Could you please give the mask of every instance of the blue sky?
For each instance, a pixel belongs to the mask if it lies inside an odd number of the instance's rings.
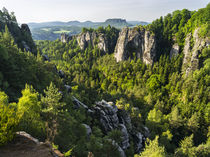
[[[89,20],[94,21],[104,21],[109,18],[123,18],[127,20],[131,20],[146,21],[150,22],[175,10],[180,9],[186,8],[190,10],[196,10],[205,7],[210,1],[208,0],[0,0],[0,8],[5,7],[10,11],[14,11],[16,16],[19,23],[55,21],[70,21],[74,20],[85,21]]]

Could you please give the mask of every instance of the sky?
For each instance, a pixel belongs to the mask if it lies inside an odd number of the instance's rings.
[[[56,21],[71,21],[75,20],[82,21],[86,21],[88,20],[96,22],[100,22],[104,21],[109,18],[122,18],[128,21],[144,21],[151,22],[161,16],[164,16],[176,10],[180,10],[185,8],[191,10],[196,10],[205,7],[210,1],[208,0],[0,0],[0,9],[5,7],[11,12],[15,12],[16,17],[19,23],[39,22]]]

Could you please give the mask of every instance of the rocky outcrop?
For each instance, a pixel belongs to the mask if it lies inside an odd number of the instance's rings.
[[[194,31],[193,35],[189,34],[186,36],[185,41],[185,45],[183,51],[184,57],[183,62],[182,71],[186,73],[186,77],[189,73],[189,72],[193,71],[199,68],[199,55],[204,48],[209,46],[210,41],[209,40],[208,38],[203,38],[199,37],[199,32],[200,28],[198,28]],[[193,39],[193,44],[191,44],[191,40]],[[193,45],[192,47],[190,46]]]
[[[64,33],[62,33],[60,37],[61,42],[65,43],[69,42],[72,38],[72,36],[70,36]]]
[[[178,44],[179,43],[174,43],[171,49],[170,54],[170,59],[174,57],[178,56],[180,48]]]
[[[155,37],[148,31],[144,29],[130,28],[125,28],[120,32],[116,47],[115,48],[115,57],[118,63],[120,61],[126,60],[129,58],[135,58],[133,57],[140,58],[147,64],[152,64],[156,54],[155,45],[156,47]]]
[[[11,142],[4,146],[0,147],[0,156],[3,157],[43,157],[64,157],[64,156],[61,152],[57,150],[52,148],[52,146],[48,143],[39,142],[39,140],[33,137],[29,134],[23,131],[19,131],[21,132],[17,132],[15,138]]]
[[[105,34],[99,33],[94,32],[96,31],[91,32],[87,31],[87,32],[79,34],[77,37],[77,41],[79,45],[82,50],[85,50],[89,45],[93,47],[98,46],[98,48],[102,51],[106,53],[108,52],[108,42],[106,38]]]
[[[105,135],[106,135],[111,131],[116,130],[116,129],[121,131],[121,139],[122,139],[121,143],[117,143],[114,141],[112,141],[112,144],[116,146],[121,155],[121,157],[125,157],[125,153],[124,151],[128,149],[130,146],[130,140],[134,141],[135,153],[139,153],[142,149],[144,145],[144,143],[146,139],[149,135],[149,131],[147,127],[143,127],[141,131],[138,130],[132,123],[129,113],[123,109],[118,109],[116,105],[112,102],[107,102],[104,100],[98,102],[97,101],[95,105],[90,108],[89,108],[84,104],[74,97],[73,96],[73,101],[75,105],[75,109],[81,108],[85,109],[90,116],[94,119],[96,119],[99,121],[100,127]],[[87,128],[91,127],[89,126],[87,127],[86,127],[86,131],[91,130]]]
[[[21,42],[22,43],[18,43],[17,41],[18,46],[23,50],[28,51],[26,52],[31,52],[35,54],[36,54],[36,50],[37,52],[36,47],[34,41],[33,41],[31,32],[27,24],[22,24],[20,30],[22,35]],[[13,34],[18,34],[14,32]]]
[[[27,24],[22,24],[21,27],[21,31],[30,35],[31,35],[31,32]]]
[[[93,112],[93,117],[97,118],[99,121],[101,125],[101,127],[105,134],[106,134],[110,131],[117,129],[121,131],[121,135],[122,141],[119,145],[123,151],[129,148],[130,144],[130,138],[133,138],[136,153],[139,153],[143,147],[145,141],[147,136],[144,135],[148,135],[148,129],[145,127],[143,128],[144,132],[140,132],[133,126],[132,125],[131,119],[127,111],[120,109],[118,109],[116,105],[110,102],[107,102],[103,100],[101,101],[96,103],[96,105],[92,108]]]
[[[102,129],[105,133],[117,128],[118,128],[119,124],[119,120],[117,114],[117,112],[118,110],[116,105],[111,105],[105,101],[103,100],[101,101],[96,103],[96,104],[93,108],[93,110],[95,114],[94,116],[98,119],[101,125]]]

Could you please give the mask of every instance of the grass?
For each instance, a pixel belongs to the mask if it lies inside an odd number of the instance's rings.
[[[66,33],[70,33],[71,31],[66,30],[62,29],[58,31],[54,31],[53,33],[57,34]]]

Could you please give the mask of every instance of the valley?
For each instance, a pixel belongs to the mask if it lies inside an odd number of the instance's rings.
[[[210,100],[210,50],[209,46],[210,42],[210,3],[204,8],[194,11],[186,10],[176,10],[149,23],[135,21],[127,22],[121,19],[109,19],[102,23],[88,21],[84,22],[74,21],[66,22],[32,23],[19,25],[14,14],[9,12],[5,7],[0,11],[0,155],[13,156],[17,152],[20,157],[38,156],[49,157],[59,156],[94,157],[190,157],[194,156],[208,157],[210,153]]]

